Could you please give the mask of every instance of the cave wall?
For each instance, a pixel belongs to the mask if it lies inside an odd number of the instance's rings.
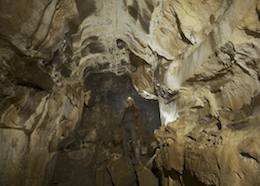
[[[136,99],[136,103],[147,115],[143,122],[157,109],[157,103],[143,99],[157,100],[159,106],[161,127],[156,131],[155,136],[160,145],[157,151],[156,165],[160,172],[162,185],[231,185],[259,185],[259,135],[259,74],[260,62],[259,58],[260,2],[256,0],[207,0],[186,1],[160,0],[32,0],[15,1],[0,0],[0,97],[1,103],[0,110],[1,154],[0,185],[42,185],[45,179],[53,179],[53,173],[47,171],[55,169],[51,163],[56,161],[60,153],[57,145],[83,126],[91,124],[81,118],[88,118],[88,112],[94,110],[95,105],[100,102],[103,108],[106,103],[120,107],[115,111],[115,118],[120,118],[120,110],[125,106],[123,101],[129,93]],[[119,97],[110,97],[109,91],[116,77],[130,79],[134,89],[129,85],[117,92]],[[110,82],[106,80],[101,89],[91,87],[97,79],[111,77]],[[83,149],[85,154],[91,153],[91,146]],[[80,152],[70,156],[80,158]],[[159,126],[159,121],[153,121],[155,126]],[[118,102],[113,104],[115,98]]]

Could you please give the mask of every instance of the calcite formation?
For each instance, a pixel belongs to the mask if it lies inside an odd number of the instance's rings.
[[[191,1],[167,0],[0,0],[0,138],[1,144],[0,185],[121,185],[155,185],[172,186],[178,185],[255,186],[260,185],[259,170],[260,152],[259,148],[260,114],[260,0],[195,0]],[[132,163],[133,157],[124,156],[121,141],[120,121],[126,104],[125,100],[128,96],[132,96],[140,110],[142,119],[138,136],[141,155],[141,161]]]

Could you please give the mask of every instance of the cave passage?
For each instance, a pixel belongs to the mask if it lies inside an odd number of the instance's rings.
[[[65,183],[72,183],[75,185],[83,185],[77,180],[88,181],[89,185],[125,185],[120,182],[127,182],[128,185],[138,185],[140,180],[143,176],[149,177],[151,181],[158,184],[158,178],[159,174],[154,161],[149,161],[154,154],[158,145],[153,134],[154,129],[158,129],[160,125],[158,102],[141,98],[135,90],[131,83],[131,78],[127,75],[118,76],[112,73],[92,73],[85,79],[85,85],[91,93],[88,105],[84,105],[81,121],[72,133],[58,143],[58,152],[51,161],[49,171],[50,179],[53,185]],[[127,157],[124,153],[122,141],[123,131],[120,125],[125,109],[127,106],[126,99],[130,96],[133,98],[136,105],[139,109],[141,117],[140,125],[137,133],[137,138],[140,157],[137,161],[134,155],[133,144],[129,142],[128,149],[130,153]],[[144,176],[143,170],[146,172]]]
[[[113,124],[112,128],[120,126],[121,121],[124,111],[127,106],[126,100],[129,96],[133,98],[135,102],[135,105],[139,108],[141,116],[141,124],[144,128],[144,133],[151,135],[153,135],[154,129],[158,129],[160,125],[159,106],[157,101],[151,100],[147,100],[138,95],[131,82],[131,78],[127,75],[117,76],[112,73],[92,73],[85,79],[85,86],[91,90],[91,96],[88,107],[85,108],[82,119],[82,125],[86,124],[89,125],[102,125],[101,123],[97,124],[99,122],[95,120],[96,124],[90,122],[90,115],[85,113],[89,113],[101,110],[100,112],[101,119],[103,115],[101,113],[105,108],[109,108],[111,110],[113,117]],[[96,127],[102,127],[98,126]]]

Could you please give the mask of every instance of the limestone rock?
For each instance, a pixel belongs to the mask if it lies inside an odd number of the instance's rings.
[[[102,163],[104,164],[102,164],[97,168],[96,175],[95,186],[111,186],[114,184],[112,184],[110,176],[108,170],[106,168],[106,164]]]
[[[54,183],[58,183],[62,182],[69,181],[79,176],[81,176],[85,174],[89,174],[90,171],[93,171],[92,174],[94,173],[94,170],[90,168],[89,170],[88,167],[92,165],[91,164],[93,156],[93,151],[89,148],[87,149],[85,148],[77,151],[74,151],[61,153],[59,158],[58,159],[54,173]]]
[[[87,134],[83,140],[83,142],[94,142],[96,140],[97,136],[96,128],[95,128]]]
[[[107,165],[107,168],[111,177],[112,181],[115,186],[133,186],[137,185],[136,177],[134,168],[130,159],[127,157],[120,155],[116,154],[112,154]]]
[[[68,147],[69,145],[75,141],[75,138],[71,135],[70,135],[64,139],[58,144],[58,148],[60,149]]]
[[[135,164],[135,168],[139,184],[139,186],[157,186],[159,185],[158,180],[150,170],[146,168],[140,163],[139,162],[136,166]]]
[[[96,157],[96,164],[99,164],[109,159],[108,155],[109,157],[109,153],[105,151],[102,152],[100,152]]]
[[[142,120],[139,135],[143,151],[142,161],[145,162],[156,151],[156,171],[162,185],[253,185],[260,185],[258,176],[259,164],[260,84],[260,46],[259,42],[260,34],[260,0],[218,0],[196,0],[192,1],[168,0],[32,0],[0,0],[0,136],[1,142],[0,185],[38,185],[52,183],[43,179],[52,179],[57,185],[79,185],[85,182],[94,185],[129,185],[148,184],[142,180],[147,177],[155,180],[151,172],[139,166],[136,179],[135,170],[130,159],[122,155],[121,136],[111,132],[119,127],[124,109],[126,97],[132,96],[140,109]],[[152,141],[145,139],[146,134],[151,134],[155,128],[160,128],[154,133],[158,143],[148,147]],[[104,177],[104,182],[93,178],[96,176]],[[142,98],[155,100],[149,101]]]

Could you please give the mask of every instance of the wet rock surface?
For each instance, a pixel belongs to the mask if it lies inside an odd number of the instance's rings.
[[[47,185],[137,185],[141,186],[150,185],[172,186],[179,185],[255,186],[260,185],[259,174],[260,153],[259,148],[260,106],[260,46],[259,42],[260,18],[260,1],[226,0],[196,0],[191,2],[171,0],[31,0],[0,0],[0,7],[0,153],[0,185]],[[133,97],[142,117],[138,133],[138,142],[141,156],[138,162],[134,157],[131,143],[129,143],[130,156],[124,156],[122,144],[122,131],[119,127],[128,96]]]

